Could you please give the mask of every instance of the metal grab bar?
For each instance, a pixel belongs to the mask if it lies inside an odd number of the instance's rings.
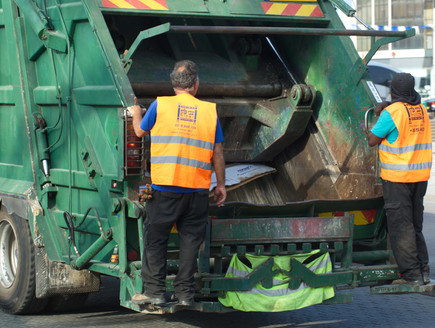
[[[367,135],[369,133],[368,122],[368,116],[369,112],[373,111],[375,108],[376,107],[372,107],[368,109],[365,113],[365,127]]]

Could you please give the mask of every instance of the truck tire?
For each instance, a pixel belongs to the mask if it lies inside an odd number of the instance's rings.
[[[44,299],[36,299],[35,294],[35,251],[28,223],[29,222],[21,218],[8,215],[4,207],[0,212],[0,305],[5,312],[16,314],[27,314],[40,312],[44,309],[47,301]]]

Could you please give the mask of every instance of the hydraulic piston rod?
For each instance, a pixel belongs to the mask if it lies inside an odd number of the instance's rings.
[[[335,29],[313,28],[276,27],[248,26],[187,26],[171,25],[170,32],[179,33],[199,33],[222,34],[248,34],[271,35],[275,34],[280,35],[322,35],[330,36],[334,35],[339,36],[363,36],[386,37],[396,37],[407,38],[415,35],[415,30],[411,29],[403,31],[389,31],[367,30],[345,30]]]
[[[225,96],[226,97],[247,97],[270,98],[276,97],[280,95],[282,91],[282,85],[279,83],[273,82],[275,83],[263,84],[253,84],[255,83],[247,84],[211,84],[201,83],[198,92],[198,96],[203,97]],[[133,89],[137,97],[155,96],[156,94],[163,95],[173,95],[173,91],[172,86],[168,83],[141,82],[139,83],[132,83]]]
[[[83,268],[90,261],[111,241],[112,237],[112,232],[110,228],[105,234],[101,234],[101,235],[83,254],[70,264],[75,269],[79,270]]]

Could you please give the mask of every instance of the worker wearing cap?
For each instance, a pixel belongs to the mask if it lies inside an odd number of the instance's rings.
[[[169,233],[176,222],[179,236],[179,270],[173,283],[176,296],[180,305],[191,306],[194,301],[195,286],[194,275],[197,270],[197,259],[199,248],[204,239],[208,217],[209,190],[213,165],[218,183],[213,193],[218,206],[222,205],[226,198],[225,181],[225,165],[222,146],[223,136],[217,115],[216,104],[195,99],[199,84],[197,65],[191,61],[185,60],[175,64],[171,79],[176,96],[159,97],[151,105],[142,119],[142,109],[136,105],[128,108],[133,118],[133,125],[137,136],[142,137],[150,133],[151,137],[151,176],[153,192],[152,197],[146,201],[146,217],[143,238],[142,278],[145,286],[145,292],[133,295],[132,300],[135,304],[158,304],[165,303],[165,291],[167,247]]]
[[[431,128],[428,115],[425,108],[421,103],[420,95],[414,90],[414,77],[407,73],[398,73],[393,77],[391,85],[391,103],[383,103],[377,106],[376,113],[380,117],[368,136],[368,142],[369,146],[379,145],[379,153],[383,191],[388,228],[392,251],[397,262],[402,278],[394,281],[392,283],[416,285],[429,282],[428,252],[422,231],[423,223],[423,198],[425,194],[432,164],[432,143]]]

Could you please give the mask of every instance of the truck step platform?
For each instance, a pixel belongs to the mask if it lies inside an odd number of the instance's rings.
[[[391,284],[378,286],[374,286],[370,288],[370,294],[395,294],[418,293],[422,293],[429,296],[435,296],[435,281],[431,281],[429,284],[421,285],[414,285],[416,286],[405,284]]]
[[[204,301],[194,302],[192,306],[182,306],[177,302],[171,301],[164,304],[155,305],[149,304],[139,306],[140,310],[138,311],[145,314],[171,314],[181,310],[193,310],[201,312],[217,312],[221,313],[226,312],[231,312],[236,311],[232,308],[223,306],[220,302],[212,301]]]

